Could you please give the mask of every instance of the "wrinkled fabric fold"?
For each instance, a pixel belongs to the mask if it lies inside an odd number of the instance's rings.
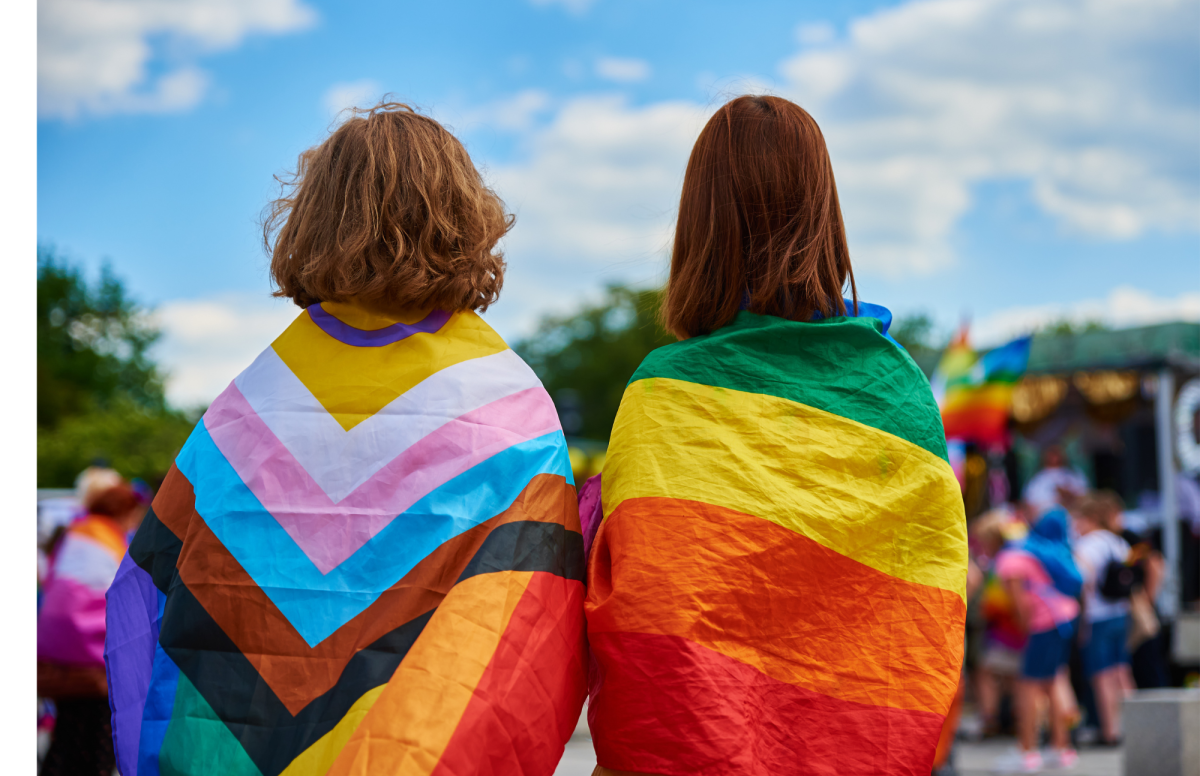
[[[107,666],[119,769],[126,775],[230,773],[260,776],[337,773],[392,774],[401,762],[414,773],[463,773],[461,765],[482,747],[502,771],[551,775],[581,708],[586,687],[583,616],[584,554],[569,458],[552,403],[534,374],[475,313],[433,313],[422,322],[357,329],[318,306],[303,313],[209,408],[175,461],[118,571],[108,597]]]
[[[588,559],[589,721],[600,766],[617,770],[666,774],[928,774],[941,725],[958,685],[965,618],[966,528],[961,497],[946,455],[939,414],[928,384],[909,356],[885,336],[886,325],[864,304],[861,315],[801,323],[743,312],[726,328],[656,350],[637,369],[622,398],[601,480],[602,518]]]

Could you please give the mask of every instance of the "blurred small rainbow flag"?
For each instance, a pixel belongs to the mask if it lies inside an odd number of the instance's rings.
[[[1032,337],[1021,337],[981,355],[969,345],[968,327],[964,325],[944,353],[931,379],[933,391],[941,412],[947,439],[959,439],[990,447],[1004,447],[1010,442],[1006,423],[1011,411],[1014,387],[1026,370]]]

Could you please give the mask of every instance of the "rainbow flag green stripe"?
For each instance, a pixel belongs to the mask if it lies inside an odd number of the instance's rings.
[[[945,437],[928,382],[906,351],[887,342],[881,335],[882,324],[878,319],[841,317],[803,323],[741,311],[733,322],[714,334],[683,341],[652,352],[631,378],[631,383],[652,376],[663,377],[784,398],[862,423],[906,440],[943,459],[947,459]],[[864,390],[864,386],[882,382],[888,390]]]

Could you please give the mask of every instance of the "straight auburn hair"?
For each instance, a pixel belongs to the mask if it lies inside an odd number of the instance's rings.
[[[745,95],[724,104],[704,127],[690,155],[683,183],[668,280],[662,308],[663,326],[682,339],[709,333],[729,323],[741,309],[798,321],[809,321],[817,314],[828,317],[848,314],[842,293],[848,281],[855,308],[858,299],[832,167],[824,138],[815,120],[802,107],[779,97]]]
[[[272,254],[270,271],[277,288],[273,296],[289,297],[299,306],[356,299],[387,309],[439,308],[448,311],[485,309],[499,297],[506,263],[496,245],[515,222],[497,195],[487,187],[462,144],[440,124],[404,104],[384,101],[369,110],[357,110],[322,143],[300,154],[295,174],[280,179],[284,192],[266,208],[263,226],[264,247]]]

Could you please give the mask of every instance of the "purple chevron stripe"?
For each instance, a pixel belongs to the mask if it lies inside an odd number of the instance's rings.
[[[417,333],[434,333],[441,329],[449,319],[451,314],[441,310],[434,310],[418,323],[413,324],[397,323],[378,330],[363,330],[350,326],[324,310],[318,302],[306,308],[313,322],[327,334],[345,344],[358,347],[379,347],[392,344]]]
[[[144,710],[151,683],[152,666],[159,634],[161,596],[149,574],[139,566],[126,553],[107,595],[107,628],[105,650],[105,666],[109,677],[119,677],[120,681],[110,681],[109,688],[114,743],[120,772],[129,776],[137,776],[138,757]]]

